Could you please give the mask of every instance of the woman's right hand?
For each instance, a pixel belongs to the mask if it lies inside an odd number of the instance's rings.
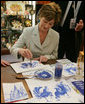
[[[30,50],[29,49],[25,49],[21,48],[22,49],[18,49],[20,50],[18,51],[20,55],[21,53],[21,57],[22,56],[29,59],[30,57],[31,59],[33,55],[32,54]]]

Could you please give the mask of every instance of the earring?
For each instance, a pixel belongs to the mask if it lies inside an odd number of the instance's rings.
[[[38,18],[37,21],[38,24],[40,22],[40,18]]]

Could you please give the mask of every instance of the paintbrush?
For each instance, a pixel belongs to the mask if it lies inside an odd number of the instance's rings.
[[[32,59],[34,58],[29,58],[30,63],[30,67],[32,67]],[[30,49],[30,42],[28,45],[29,51]]]
[[[30,67],[32,67],[32,58],[30,58]]]
[[[30,79],[36,77],[36,75],[18,75],[17,74],[16,79]]]

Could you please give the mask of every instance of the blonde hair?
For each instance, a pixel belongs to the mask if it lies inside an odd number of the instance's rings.
[[[52,2],[47,4],[46,4],[42,6],[38,13],[38,18],[45,17],[45,19],[49,21],[53,19],[54,19],[56,24],[57,23],[60,21],[61,13],[61,9],[59,5],[54,2]]]

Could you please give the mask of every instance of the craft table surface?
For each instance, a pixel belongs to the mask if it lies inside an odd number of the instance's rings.
[[[16,79],[15,75],[17,75],[17,73],[13,70],[11,66],[7,66],[5,67],[1,66],[1,103],[5,103],[4,98],[3,90],[2,83],[10,83],[23,82],[24,86],[25,87],[27,92],[28,92],[29,98],[33,97],[32,96],[28,87],[24,79]],[[56,60],[50,60],[46,63],[43,64],[55,64],[56,62]],[[21,73],[20,75],[22,75]]]

